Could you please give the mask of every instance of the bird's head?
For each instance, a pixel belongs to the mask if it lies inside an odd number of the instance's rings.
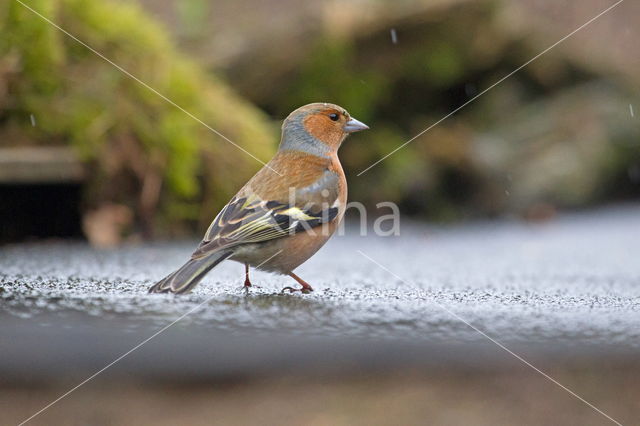
[[[328,103],[312,103],[299,108],[294,111],[284,120],[282,128],[282,138],[279,150],[294,150],[306,152],[316,155],[325,156],[338,150],[341,144],[349,134],[370,128],[367,125],[351,117],[345,109],[337,105]]]

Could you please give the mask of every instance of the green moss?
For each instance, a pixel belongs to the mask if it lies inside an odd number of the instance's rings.
[[[425,46],[408,51],[406,55],[402,60],[402,73],[405,77],[413,81],[423,82],[435,89],[442,87],[447,87],[456,83],[465,74],[465,60],[463,56],[463,50],[456,46],[451,41],[435,40],[427,40]]]
[[[316,46],[312,48],[306,60],[302,65],[297,78],[293,83],[286,102],[288,108],[305,104],[311,100],[332,102],[341,105],[348,105],[349,111],[360,119],[366,120],[371,116],[376,104],[387,94],[386,78],[378,73],[358,67],[353,44],[348,40],[326,38],[317,42]]]
[[[138,220],[145,223],[159,218],[161,223],[171,223],[198,216],[196,206],[202,202],[213,209],[220,206],[260,166],[258,162],[152,91],[16,2],[6,2],[0,7],[0,85],[6,87],[6,99],[0,100],[0,145],[25,145],[66,144],[73,146],[89,166],[86,190],[86,207],[105,202],[126,203],[138,214]],[[254,155],[266,162],[273,151],[276,140],[275,128],[260,111],[240,98],[222,81],[205,73],[198,65],[179,54],[164,30],[135,4],[84,0],[33,0],[28,5],[94,49]],[[155,199],[143,201],[140,195],[147,179],[156,175],[161,176],[162,190]],[[37,127],[32,127],[28,119],[32,113],[37,119]],[[212,218],[213,212],[200,218],[203,224]]]

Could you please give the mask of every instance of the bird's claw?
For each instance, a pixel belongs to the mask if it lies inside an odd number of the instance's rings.
[[[246,293],[249,293],[251,289],[260,289],[263,287],[255,285],[251,285],[247,286],[248,285],[243,285],[242,288]]]
[[[309,293],[314,290],[305,288],[296,289],[290,286],[287,286],[281,290],[281,294],[285,294],[286,290],[287,291],[291,292],[289,293],[300,292],[304,294],[309,294]]]

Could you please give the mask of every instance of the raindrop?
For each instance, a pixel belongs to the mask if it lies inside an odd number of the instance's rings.
[[[395,44],[397,44],[398,41],[397,36],[396,29],[394,28],[393,27],[390,31],[392,43]]]
[[[36,126],[36,122],[35,117],[33,114],[30,114],[30,118],[31,124],[34,128]]]
[[[633,105],[631,104],[629,104],[629,108],[631,117],[634,117],[634,112]]]
[[[510,191],[508,190],[506,190],[504,191],[506,196],[510,196]]]

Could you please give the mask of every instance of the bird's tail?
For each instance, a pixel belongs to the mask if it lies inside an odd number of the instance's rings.
[[[232,255],[232,251],[215,252],[203,258],[191,259],[176,271],[166,277],[154,285],[149,289],[149,293],[169,293],[180,294],[188,292],[196,286],[208,272],[225,259]]]

